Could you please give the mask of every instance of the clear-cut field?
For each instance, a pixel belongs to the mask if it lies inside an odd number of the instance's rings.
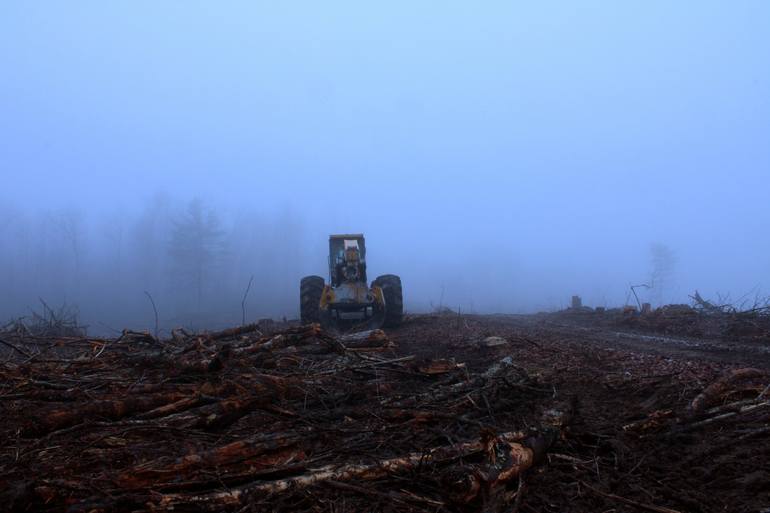
[[[32,339],[4,334],[0,371],[0,491],[3,508],[16,511],[561,511],[758,512],[770,506],[770,396],[770,346],[762,334],[729,338],[698,331],[677,317],[647,323],[593,314],[563,313],[533,316],[412,315],[397,329],[354,336],[327,333],[316,326],[251,326],[160,341],[147,334],[128,333],[116,340],[70,337]]]

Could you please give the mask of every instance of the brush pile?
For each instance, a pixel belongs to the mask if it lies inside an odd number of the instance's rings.
[[[74,337],[86,337],[87,328],[79,323],[79,312],[76,307],[65,304],[55,310],[40,298],[42,308],[41,312],[32,311],[29,316],[13,319],[0,328],[0,334],[29,338]]]
[[[578,324],[608,327],[613,326],[666,335],[700,338],[721,338],[736,342],[770,344],[770,307],[765,304],[744,309],[728,305],[715,306],[711,303],[702,299],[697,293],[693,298],[693,305],[681,304],[666,305],[640,313],[635,307],[618,308],[609,310],[599,309],[595,310],[585,309],[577,311],[570,309],[551,314],[552,317]]]
[[[657,333],[698,338],[724,338],[728,340],[752,343],[770,344],[770,310],[762,309],[743,311],[722,311],[691,307],[687,305],[666,305],[647,314],[636,316],[627,316],[619,320],[619,324],[629,327]]]
[[[114,512],[119,511],[312,511],[333,509],[368,510],[376,503],[391,511],[497,511],[516,506],[522,495],[520,476],[527,468],[537,467],[571,418],[571,404],[551,386],[516,366],[510,357],[495,360],[482,372],[469,372],[462,362],[399,353],[387,335],[379,330],[335,337],[315,325],[292,327],[266,337],[252,325],[195,336],[178,330],[170,340],[158,340],[149,333],[125,331],[117,340],[71,336],[24,338],[23,334],[2,334],[0,373],[0,502],[10,511]],[[341,507],[337,495],[346,497]]]

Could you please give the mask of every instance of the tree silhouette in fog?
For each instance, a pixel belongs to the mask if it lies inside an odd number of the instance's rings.
[[[650,284],[654,302],[660,305],[664,304],[666,300],[666,294],[670,293],[673,283],[675,275],[677,260],[676,253],[668,245],[661,243],[653,243],[650,247],[650,261],[651,265]]]
[[[224,252],[224,233],[219,219],[214,211],[206,206],[201,200],[196,198],[189,203],[182,217],[173,223],[169,252],[172,266],[172,274],[183,288],[194,290],[198,308],[200,308],[205,290],[214,271],[223,258]]]

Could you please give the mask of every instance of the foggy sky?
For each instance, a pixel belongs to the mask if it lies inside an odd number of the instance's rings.
[[[689,293],[741,295],[770,289],[770,65],[770,4],[764,1],[726,2],[388,2],[377,6],[359,2],[29,2],[11,0],[0,2],[0,266],[0,319],[27,314],[40,298],[77,303],[88,321],[136,326],[148,316],[144,289],[156,291],[164,318],[188,322],[191,315],[169,277],[168,230],[193,198],[200,198],[220,218],[228,249],[217,291],[210,291],[207,323],[240,321],[240,298],[249,276],[257,275],[250,316],[297,316],[297,284],[303,274],[325,274],[328,233],[361,231],[367,236],[370,275],[397,273],[403,277],[407,310],[424,311],[438,304],[481,312],[520,312],[563,307],[576,292],[590,305],[619,305],[627,301],[629,285],[650,279],[652,244],[666,245],[676,259],[658,302],[688,302]],[[78,226],[78,254],[75,258],[67,221]]]

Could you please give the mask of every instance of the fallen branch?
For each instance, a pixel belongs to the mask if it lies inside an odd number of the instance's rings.
[[[0,343],[18,352],[24,356],[29,359],[33,358],[33,356],[28,353],[15,345],[2,339],[0,339]]]

